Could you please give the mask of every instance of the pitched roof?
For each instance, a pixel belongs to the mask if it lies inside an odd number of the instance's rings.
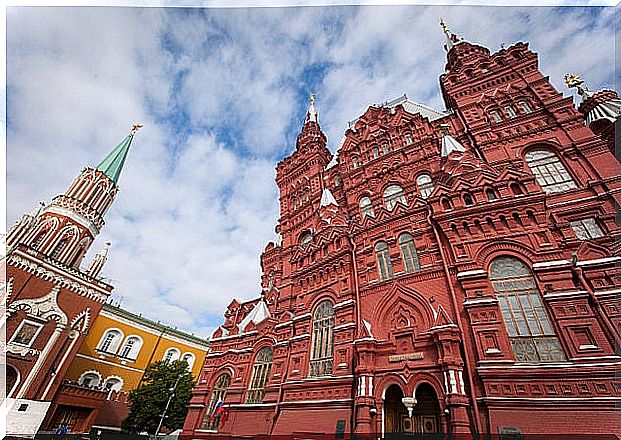
[[[261,299],[248,314],[238,325],[239,332],[243,332],[247,325],[251,322],[257,324],[270,317],[271,316],[268,309],[267,305],[263,299]]]
[[[332,193],[328,188],[324,188],[321,199],[320,204],[323,207],[331,205],[339,206]]]

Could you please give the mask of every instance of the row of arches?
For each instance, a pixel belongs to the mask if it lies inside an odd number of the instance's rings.
[[[50,216],[45,219],[30,235],[26,240],[32,248],[46,254],[53,259],[59,261],[72,267],[76,267],[86,253],[91,243],[90,237],[81,237],[80,229],[75,225],[68,225],[57,231],[60,222],[58,218]]]
[[[99,371],[95,370],[89,370],[82,373],[79,378],[78,381],[79,384],[86,387],[97,388],[101,388],[113,391],[120,391],[122,388],[124,383],[123,379],[119,376],[115,375],[111,375],[103,379],[102,375]]]
[[[119,329],[114,328],[106,330],[102,336],[97,346],[97,350],[106,354],[114,355],[120,358],[135,361],[139,355],[144,342],[140,336],[136,335],[130,335],[124,338],[124,333]],[[162,361],[169,363],[179,359],[185,360],[191,370],[195,361],[195,356],[192,352],[187,352],[181,355],[181,350],[175,347],[170,347],[165,352]]]
[[[576,182],[556,153],[546,146],[542,146],[531,150],[526,153],[524,160],[545,193],[553,193],[577,188]],[[383,190],[383,201],[386,209],[391,212],[398,203],[408,207],[407,200],[404,189],[398,184],[392,183]],[[416,177],[416,188],[420,195],[424,199],[428,198],[434,190],[434,184],[431,177],[426,171]],[[358,204],[362,218],[369,217],[375,217],[375,211],[371,197],[367,194],[360,197]],[[464,191],[461,196],[464,206],[471,206],[477,202],[472,194]],[[518,182],[511,182],[510,187],[511,192],[515,195],[523,194],[524,189]],[[498,193],[491,187],[486,189],[485,193],[488,201],[498,200]],[[441,200],[444,210],[453,209],[453,205],[449,199],[445,197]]]

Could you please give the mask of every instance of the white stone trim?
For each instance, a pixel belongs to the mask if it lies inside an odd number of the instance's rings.
[[[473,300],[468,299],[463,302],[465,306],[469,305],[480,304],[495,304],[499,301],[495,298],[483,298],[481,299],[471,299]]]
[[[353,299],[350,299],[334,304],[333,309],[335,310],[346,306],[350,304],[354,304],[355,302],[355,300]]]
[[[348,323],[342,324],[334,327],[333,330],[335,331],[350,328],[355,327],[355,323],[354,322],[350,322]]]
[[[614,289],[602,291],[596,291],[593,293],[597,296],[599,295],[616,294],[621,293],[621,288],[617,288],[619,289]]]
[[[213,338],[209,340],[212,342],[217,342],[231,339],[240,338],[251,335],[258,334],[258,330],[254,330],[249,332],[233,335],[225,336],[223,336],[219,338]]]
[[[542,262],[538,262],[533,264],[533,269],[537,269],[541,268],[552,267],[568,265],[570,265],[573,263],[569,260],[563,259],[561,260],[557,260]]]
[[[51,204],[46,207],[44,213],[51,213],[67,217],[87,229],[94,238],[101,232],[87,219],[75,211],[70,209],[65,208],[61,206]]]
[[[576,291],[567,292],[549,293],[545,293],[544,296],[545,298],[562,297],[566,297],[579,296],[587,293],[587,292],[583,290],[580,290]]]
[[[100,387],[102,384],[102,376],[100,372],[96,370],[87,370],[82,373],[78,379],[78,384],[83,385],[82,380],[83,382],[84,377],[89,374],[94,374],[98,377],[98,381],[96,385],[93,385],[93,387]]]
[[[276,323],[275,328],[282,328],[291,325],[293,322],[293,320],[290,320],[283,323],[277,324]]]
[[[472,270],[460,272],[457,273],[457,278],[460,278],[475,275],[487,275],[487,271],[480,269],[475,269],[477,270]]]
[[[9,341],[7,345],[7,351],[15,353],[13,346],[14,345],[18,347],[22,347],[27,349],[31,347],[34,342],[37,338],[41,331],[44,327],[44,324],[30,320],[26,318],[22,320],[18,327]],[[17,335],[25,324],[30,324],[36,326],[37,328],[36,332],[30,340],[29,344],[26,345],[15,342],[14,341]]]
[[[307,318],[311,318],[311,313],[306,313],[299,316],[294,317],[293,316],[292,321],[296,321]]]
[[[592,265],[609,263],[618,261],[621,262],[621,257],[615,256],[614,257],[610,257],[598,259],[579,261],[577,262],[577,266],[588,266]]]
[[[310,338],[311,335],[309,333],[305,333],[305,334],[294,336],[289,339],[289,341],[295,341],[297,340]]]

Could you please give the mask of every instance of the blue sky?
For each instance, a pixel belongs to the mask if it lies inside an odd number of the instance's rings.
[[[7,13],[7,225],[13,224],[23,212],[31,211],[39,200],[48,200],[65,189],[84,166],[97,164],[127,133],[133,122],[143,122],[121,176],[119,196],[107,216],[107,222],[92,251],[111,241],[110,258],[103,272],[116,287],[114,295],[127,309],[207,337],[220,322],[223,310],[233,297],[243,300],[258,296],[260,275],[259,254],[274,236],[278,204],[274,180],[276,163],[293,150],[303,119],[310,90],[316,93],[320,123],[334,151],[349,121],[363,113],[367,106],[407,94],[409,98],[444,110],[437,79],[444,69],[443,36],[437,22],[442,16],[452,30],[493,50],[524,40],[540,55],[540,67],[558,89],[570,96],[561,79],[566,72],[580,73],[591,89],[614,86],[614,15],[612,7],[363,6],[338,7],[258,8],[174,8],[66,7],[8,8]]]

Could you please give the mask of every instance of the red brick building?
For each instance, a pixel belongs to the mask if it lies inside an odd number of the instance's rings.
[[[398,432],[523,434],[542,433],[588,434],[620,432],[615,406],[620,402],[621,384],[615,374],[621,366],[618,348],[621,322],[620,228],[615,222],[616,204],[621,196],[621,166],[613,156],[611,127],[621,111],[621,104],[615,91],[589,92],[578,77],[567,76],[567,86],[578,87],[583,100],[578,112],[571,97],[564,97],[538,69],[537,55],[521,42],[492,54],[487,48],[462,40],[443,25],[447,38],[447,64],[439,82],[447,109],[442,112],[404,98],[372,107],[351,123],[335,156],[331,155],[319,124],[313,97],[294,152],[278,164],[276,180],[280,193],[279,243],[269,243],[261,257],[263,275],[261,297],[246,303],[230,302],[223,325],[215,331],[184,426],[187,438],[208,438],[216,434],[232,436],[298,434],[308,439],[318,434],[358,433],[380,436]],[[226,420],[211,416],[220,400],[226,409]]]
[[[104,224],[104,217],[118,193],[118,179],[134,136],[136,127],[96,168],[86,167],[77,177],[64,194],[56,196],[48,206],[41,206],[34,214],[25,214],[7,234],[6,282],[3,294],[7,305],[4,325],[6,332],[6,353],[7,435],[32,436],[41,428],[53,429],[70,416],[79,425],[90,426],[97,415],[97,409],[106,398],[108,390],[88,388],[62,382],[66,372],[92,324],[113,288],[98,277],[107,257],[107,247],[95,256],[86,269],[79,266]],[[55,403],[53,413],[48,410],[53,399]]]

